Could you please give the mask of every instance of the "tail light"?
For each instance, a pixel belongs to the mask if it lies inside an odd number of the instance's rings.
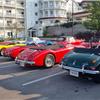
[[[90,67],[90,70],[96,70],[96,67]]]

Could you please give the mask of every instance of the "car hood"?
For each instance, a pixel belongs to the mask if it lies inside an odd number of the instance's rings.
[[[17,58],[21,60],[28,60],[29,58],[33,58],[34,54],[35,53],[39,51],[37,50],[32,50],[28,48],[27,49],[23,51],[19,54]]]
[[[95,66],[99,63],[100,59],[100,57],[96,55],[92,54],[88,54],[78,53],[75,53],[71,54],[63,59],[64,66],[65,65],[72,67],[81,68],[82,68],[82,66],[86,67]]]

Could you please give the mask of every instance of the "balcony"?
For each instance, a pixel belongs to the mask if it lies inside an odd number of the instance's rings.
[[[16,4],[17,9],[25,9],[24,3],[23,5],[19,3]]]
[[[14,8],[15,7],[15,3],[6,3],[8,2],[4,3],[4,5],[2,6],[7,7]]]
[[[23,24],[19,24],[17,28],[25,28],[25,25]]]
[[[0,23],[0,28],[3,28],[4,27],[3,23]]]
[[[0,17],[3,17],[3,13],[0,12]]]
[[[14,15],[16,14],[5,14],[4,17],[13,18],[17,17]]]
[[[22,19],[24,18],[24,15],[22,14],[17,14],[17,16],[16,14],[17,18]]]
[[[2,1],[0,1],[0,6],[2,6]]]

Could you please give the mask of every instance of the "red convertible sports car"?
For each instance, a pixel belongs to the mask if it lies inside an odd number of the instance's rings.
[[[37,48],[33,48],[27,49],[22,52],[17,56],[15,60],[16,64],[18,64],[23,67],[33,66],[37,66],[39,67],[44,66],[48,68],[53,66],[54,64],[59,63],[60,63],[64,55],[74,48],[75,47],[65,47],[62,45],[55,44],[53,45],[48,46]]]
[[[74,46],[82,44],[81,43],[81,41],[77,40],[79,41],[75,40],[74,41],[70,40],[69,41],[69,37],[66,41],[66,37],[57,38],[60,39],[58,41],[54,41],[54,42],[49,40],[44,43],[37,44],[33,43],[27,46],[17,46],[5,49],[6,50],[2,50],[1,55],[6,56],[4,57],[9,57],[15,59],[18,55],[19,54],[24,50],[28,48],[32,48],[33,47],[34,49],[34,46],[37,47],[50,45],[55,44],[64,45],[65,47],[70,44],[73,44]],[[70,41],[71,43],[68,42]]]
[[[35,48],[33,47],[39,47],[41,45],[32,44],[31,45],[23,46],[16,46],[9,48],[6,49],[1,52],[1,55],[7,57],[11,57],[9,58],[15,59],[18,55],[20,53],[24,50],[28,48],[33,48],[31,47]]]
[[[37,47],[45,46],[54,44],[55,43],[51,41],[47,41],[44,43],[37,44],[33,42],[34,43],[27,44],[27,46],[16,46],[2,50],[1,55],[7,57],[11,57],[9,58],[15,59],[18,55],[20,53],[24,50],[28,48],[32,48]]]

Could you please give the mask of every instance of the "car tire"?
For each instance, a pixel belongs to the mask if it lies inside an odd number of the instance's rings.
[[[6,48],[2,48],[0,51],[0,55],[3,56],[3,52],[5,49]]]
[[[48,54],[45,59],[44,64],[45,62],[45,67],[48,68],[53,67],[55,63],[55,58],[52,54]]]
[[[93,79],[94,82],[96,83],[100,83],[100,74],[98,75],[96,75]]]

